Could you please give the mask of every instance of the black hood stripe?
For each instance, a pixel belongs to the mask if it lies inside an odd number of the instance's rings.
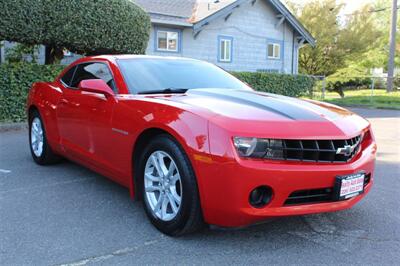
[[[287,114],[275,109],[269,107],[264,104],[262,104],[242,98],[237,97],[224,94],[216,93],[208,91],[200,90],[192,90],[191,93],[194,91],[199,92],[201,92],[200,95],[209,96],[214,98],[218,98],[224,100],[237,103],[239,104],[246,105],[265,110],[276,113],[292,120],[296,120],[295,118],[288,115]],[[231,92],[230,90],[229,93]]]
[[[324,119],[318,114],[309,110],[309,109],[302,106],[294,99],[290,101],[283,98],[281,99],[272,96],[259,94],[256,92],[243,90],[213,89],[195,89],[193,90],[189,90],[187,94],[194,94],[208,96],[210,97],[232,102],[257,108],[278,114],[292,120],[307,120],[320,121]]]

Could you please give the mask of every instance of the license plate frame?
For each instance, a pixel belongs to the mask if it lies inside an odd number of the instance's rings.
[[[336,176],[334,190],[334,194],[335,198],[337,201],[346,200],[355,197],[364,193],[365,177],[366,175],[364,171],[360,172],[347,175]]]

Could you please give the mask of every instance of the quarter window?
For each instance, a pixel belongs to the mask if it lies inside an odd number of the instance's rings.
[[[281,48],[280,44],[276,43],[269,43],[268,46],[268,58],[273,59],[280,59],[281,55]]]
[[[224,37],[220,37],[219,40],[219,58],[218,58],[220,62],[231,62],[232,60],[232,38]]]
[[[111,73],[111,72],[106,64],[94,62],[95,63],[85,63],[78,65],[74,76],[72,82],[70,86],[74,88],[77,88],[79,84],[82,80],[95,79],[101,79],[109,85],[113,90],[113,91],[117,93],[117,91],[113,77]]]
[[[71,82],[76,69],[76,66],[75,66],[71,68],[62,76],[61,81],[65,84],[63,85],[70,86]]]
[[[170,31],[159,31],[161,30],[157,31],[157,50],[160,51],[165,51],[178,52],[179,38],[179,34],[178,32]]]

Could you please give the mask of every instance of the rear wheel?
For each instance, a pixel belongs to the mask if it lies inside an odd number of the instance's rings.
[[[60,157],[53,153],[47,142],[46,133],[43,122],[39,113],[35,109],[31,114],[29,118],[29,139],[31,154],[35,162],[41,165],[52,164],[60,161]]]
[[[177,142],[168,135],[161,135],[152,140],[146,148],[140,161],[141,185],[143,204],[147,215],[155,227],[165,234],[172,235],[180,235],[196,231],[202,227],[203,222],[196,179],[192,168],[186,155]]]

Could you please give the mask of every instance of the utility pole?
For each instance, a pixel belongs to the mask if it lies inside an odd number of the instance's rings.
[[[396,34],[397,14],[397,0],[393,0],[392,7],[391,32],[390,30],[390,45],[389,58],[388,69],[387,88],[387,92],[389,92],[393,91],[394,70],[394,63],[396,44]]]

